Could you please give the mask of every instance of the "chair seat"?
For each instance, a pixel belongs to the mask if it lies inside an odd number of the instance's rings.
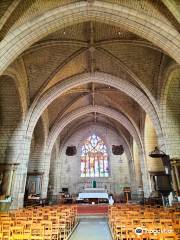
[[[13,234],[11,238],[11,240],[30,240],[31,238],[31,236],[30,235],[20,234]]]

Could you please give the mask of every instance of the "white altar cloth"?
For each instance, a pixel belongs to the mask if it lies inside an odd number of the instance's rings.
[[[86,188],[82,190],[84,191],[82,192],[87,193],[107,193],[107,189],[101,188]]]
[[[100,193],[96,192],[90,192],[92,193],[89,192],[87,193],[79,193],[78,199],[83,199],[88,198],[86,199],[91,198],[98,198],[101,199],[99,198],[105,199],[103,198],[108,199],[108,194],[103,192],[98,192]]]

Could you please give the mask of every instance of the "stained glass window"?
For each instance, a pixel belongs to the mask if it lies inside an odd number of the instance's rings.
[[[94,134],[93,134],[85,140],[83,145],[81,149],[81,177],[108,177],[109,175],[109,164],[108,157],[107,148],[102,139],[96,135]]]

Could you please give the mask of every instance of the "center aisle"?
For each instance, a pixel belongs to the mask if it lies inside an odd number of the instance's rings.
[[[112,240],[108,225],[107,220],[108,219],[102,218],[83,218],[85,219],[81,219],[79,224],[74,232],[71,237],[70,240]]]

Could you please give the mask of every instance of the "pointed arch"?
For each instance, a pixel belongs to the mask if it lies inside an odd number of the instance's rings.
[[[104,142],[99,136],[94,133],[86,139],[84,141],[82,146],[81,147],[81,159],[80,157],[81,165],[81,177],[108,177],[109,175],[109,163],[107,147]]]
[[[95,21],[104,22],[111,25],[117,26],[121,25],[129,31],[134,33],[150,41],[165,51],[180,64],[180,37],[178,32],[171,26],[159,20],[145,14],[132,8],[131,9],[125,6],[95,0],[90,5],[88,1],[78,2],[53,9],[41,15],[36,17],[27,23],[25,23],[8,34],[3,40],[0,45],[0,59],[1,57],[0,75],[5,70],[10,63],[33,44],[49,34],[77,23],[88,21]]]

